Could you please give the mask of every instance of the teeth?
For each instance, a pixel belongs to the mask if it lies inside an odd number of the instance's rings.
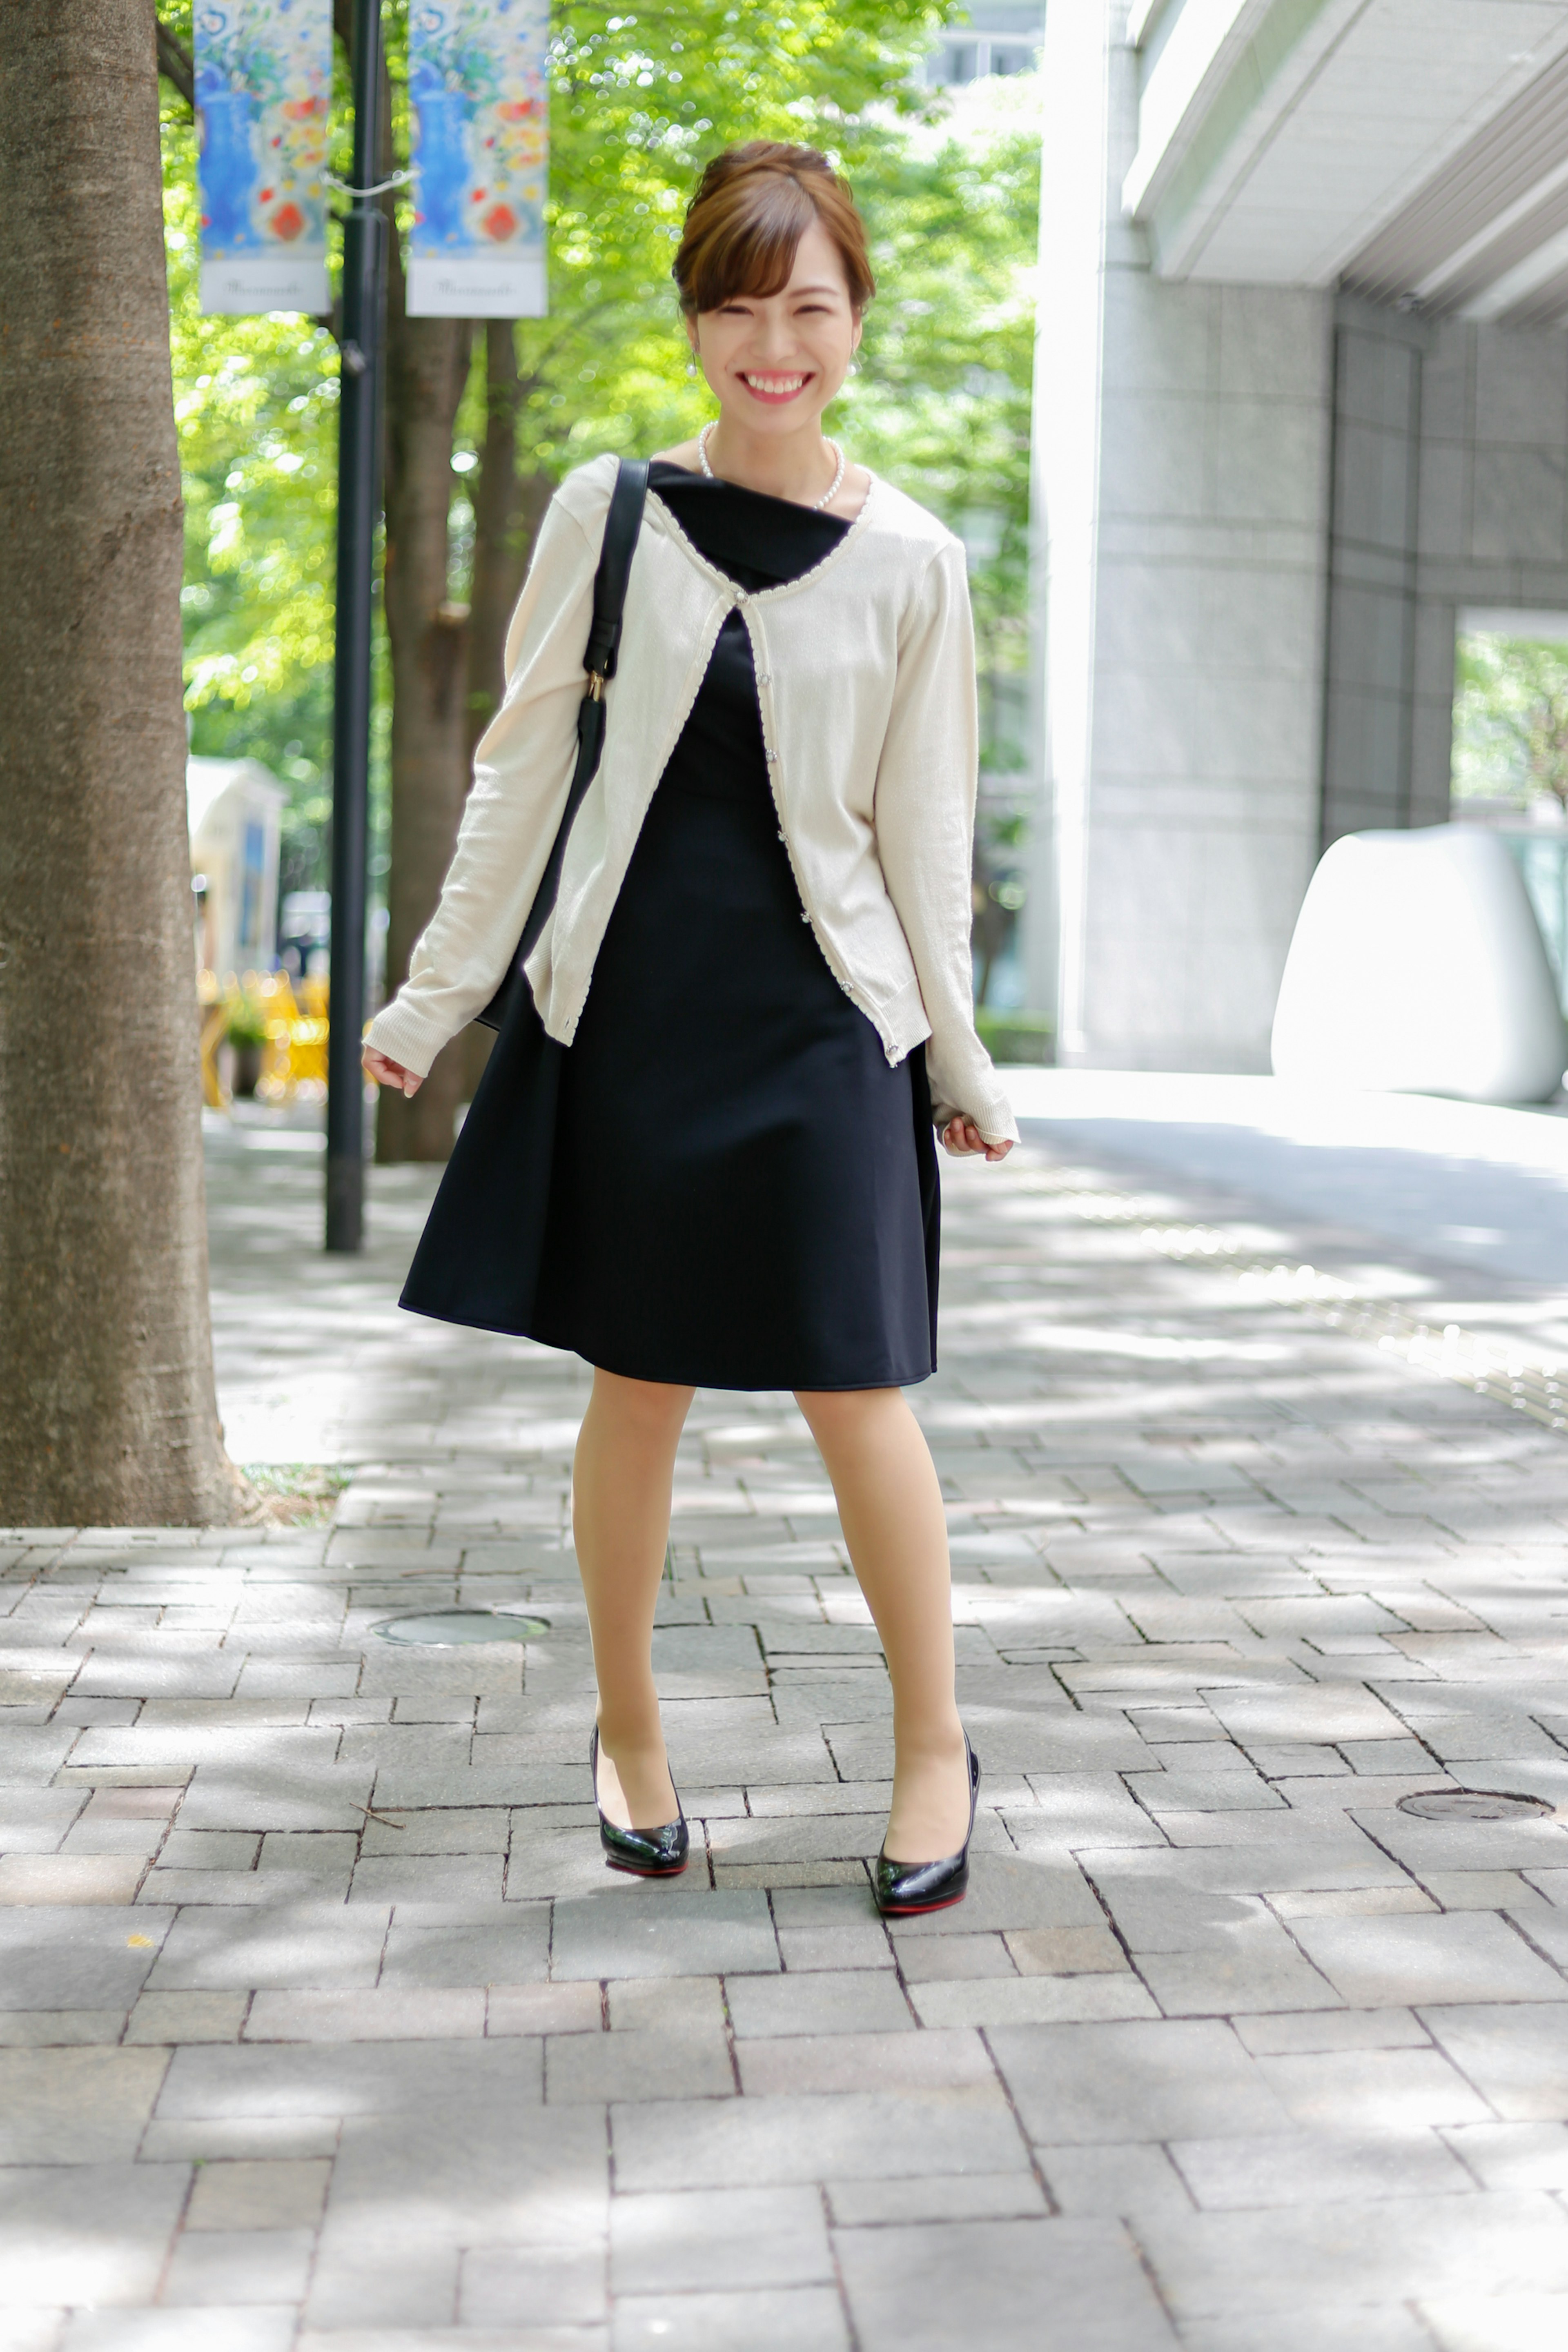
[[[791,393],[801,388],[806,379],[803,375],[780,378],[753,375],[745,375],[744,380],[753,388],[764,393],[773,394]]]

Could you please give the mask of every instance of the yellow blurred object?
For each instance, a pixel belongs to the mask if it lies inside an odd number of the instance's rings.
[[[296,992],[287,972],[227,974],[222,982],[210,969],[198,973],[198,1000],[202,1007],[201,1065],[204,1104],[214,1108],[227,1108],[231,1099],[217,1059],[236,1008],[247,1001],[260,1008],[267,1034],[256,1097],[268,1104],[324,1100],[326,1094],[329,989],[325,977],[305,977]]]

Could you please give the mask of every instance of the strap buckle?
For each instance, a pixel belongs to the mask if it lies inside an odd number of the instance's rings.
[[[604,672],[596,669],[590,669],[585,698],[596,701],[602,700],[605,683]]]

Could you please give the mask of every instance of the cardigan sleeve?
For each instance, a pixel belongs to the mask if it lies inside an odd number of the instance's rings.
[[[558,492],[545,513],[522,592],[507,634],[505,698],[476,751],[474,776],[437,908],[411,951],[408,979],[370,1025],[368,1043],[423,1076],[441,1048],[489,1003],[517,945],[562,818],[575,762],[577,714],[584,686],[583,657],[592,621],[594,583],[602,530],[577,510],[589,501]]]
[[[1017,1139],[1012,1109],[973,1024],[971,947],[973,840],[978,770],[978,730],[973,637],[963,549],[950,539],[931,556],[900,630],[890,717],[878,771],[874,808],[878,851],[887,887],[910,950],[931,1032],[926,1049],[934,1118],[939,1128],[958,1114],[971,1118],[989,1143]]]

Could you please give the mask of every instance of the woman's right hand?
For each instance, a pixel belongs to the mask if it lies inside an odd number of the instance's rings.
[[[399,1088],[405,1097],[412,1097],[422,1083],[422,1077],[373,1047],[366,1046],[363,1057],[363,1066],[369,1076],[379,1085]]]

